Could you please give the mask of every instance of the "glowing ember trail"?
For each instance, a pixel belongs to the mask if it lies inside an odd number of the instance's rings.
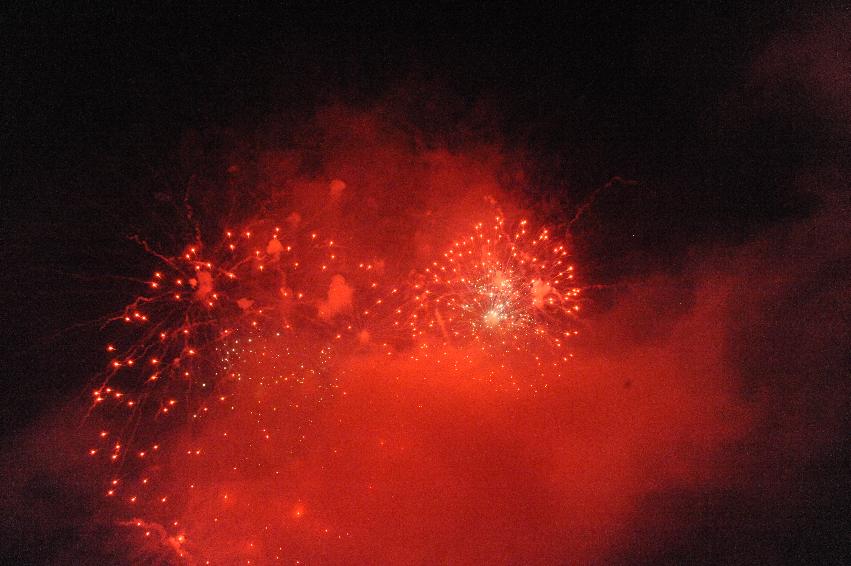
[[[334,420],[334,400],[349,395],[348,387],[389,363],[435,368],[446,378],[486,383],[497,390],[534,392],[562,376],[570,357],[565,343],[576,331],[579,292],[567,247],[546,228],[533,230],[526,219],[510,222],[498,213],[488,223],[480,222],[429,265],[399,280],[385,281],[383,260],[352,257],[349,242],[312,229],[300,220],[279,225],[264,221],[224,233],[218,245],[208,249],[199,238],[177,256],[165,256],[139,241],[162,265],[144,284],[148,290],[107,323],[126,327],[105,347],[110,357],[107,368],[92,391],[93,417],[106,423],[89,454],[109,469],[104,495],[120,503],[121,524],[138,528],[142,535],[139,556],[194,563],[270,562],[308,557],[320,551],[303,540],[321,538],[324,545],[352,545],[358,527],[321,500],[312,507],[302,498],[311,489],[297,468],[304,457],[333,460],[338,451],[330,440],[335,434],[315,422]]]

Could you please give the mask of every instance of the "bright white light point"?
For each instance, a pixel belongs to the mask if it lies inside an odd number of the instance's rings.
[[[484,319],[485,324],[490,327],[494,327],[498,325],[504,318],[502,314],[496,309],[492,309],[485,314]]]

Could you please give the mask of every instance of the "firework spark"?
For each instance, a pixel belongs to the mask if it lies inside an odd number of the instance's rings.
[[[576,319],[579,308],[580,288],[576,286],[574,272],[566,244],[553,236],[548,228],[533,230],[525,219],[511,224],[498,214],[488,223],[476,223],[471,234],[454,242],[445,253],[418,274],[412,286],[414,295],[411,303],[396,309],[396,326],[407,330],[426,358],[432,350],[442,353],[451,347],[482,350],[489,357],[507,363],[513,353],[523,352],[533,359],[543,378],[561,378],[560,366],[571,357],[564,345],[569,338],[578,334]]]
[[[511,223],[499,214],[491,222],[475,224],[470,235],[455,241],[441,258],[402,281],[382,281],[382,260],[353,258],[345,242],[312,231],[299,222],[282,227],[266,221],[224,233],[216,246],[206,247],[198,240],[173,257],[146,248],[162,265],[144,284],[147,290],[108,322],[124,325],[124,332],[106,346],[111,361],[92,392],[93,406],[106,425],[89,454],[111,465],[105,495],[130,507],[133,519],[122,524],[139,526],[160,552],[165,544],[177,559],[224,561],[288,556],[283,541],[292,541],[294,526],[344,541],[350,530],[307,511],[291,468],[323,412],[333,398],[346,395],[347,372],[354,371],[350,360],[381,358],[417,364],[430,363],[494,383],[503,374],[509,389],[538,389],[538,381],[522,382],[515,366],[532,364],[539,377],[557,380],[569,358],[565,341],[575,334],[579,295],[567,246],[546,228],[532,230],[527,219]],[[246,496],[245,482],[251,482],[250,496]]]

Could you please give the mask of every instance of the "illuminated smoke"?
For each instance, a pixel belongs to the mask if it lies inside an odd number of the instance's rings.
[[[733,288],[715,272],[695,292],[690,309],[663,317],[654,311],[672,303],[662,283],[625,290],[615,308],[603,315],[586,308],[588,283],[569,243],[570,210],[550,225],[497,183],[502,162],[492,152],[452,155],[440,150],[409,153],[371,121],[330,114],[327,127],[348,141],[326,155],[325,173],[302,176],[282,159],[268,157],[275,181],[270,204],[194,241],[174,255],[146,246],[156,263],[139,297],[109,322],[108,367],[92,389],[93,419],[106,423],[89,445],[92,464],[106,470],[102,493],[140,553],[172,561],[224,563],[314,560],[341,563],[433,561],[438,547],[450,563],[488,563],[534,559],[544,562],[600,560],[621,542],[642,500],[660,486],[686,490],[707,481],[723,485],[731,467],[721,448],[746,436],[751,417],[738,401],[722,348]],[[664,337],[642,342],[651,322],[665,325]],[[329,207],[334,178],[346,183]]]

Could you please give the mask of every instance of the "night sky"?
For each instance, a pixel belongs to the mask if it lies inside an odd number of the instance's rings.
[[[618,564],[839,564],[851,561],[851,491],[848,447],[851,242],[848,191],[851,143],[851,13],[844,4],[782,3],[773,6],[538,9],[485,4],[305,9],[281,7],[260,15],[245,8],[136,10],[6,7],[2,16],[1,228],[2,343],[0,553],[5,564],[215,563]],[[240,224],[266,217],[282,223],[294,211],[322,232],[345,234],[348,253],[379,258],[388,278],[404,278],[463,232],[495,203],[552,227],[570,247],[583,291],[573,361],[543,393],[512,395],[464,382],[435,364],[378,363],[373,352],[346,355],[330,370],[348,392],[312,414],[304,447],[292,451],[289,437],[265,456],[292,476],[284,524],[272,536],[281,547],[233,551],[275,514],[269,510],[245,512],[224,535],[186,526],[189,543],[153,548],[125,523],[140,516],[102,495],[112,473],[86,459],[100,417],[87,417],[91,380],[105,366],[104,345],[115,338],[102,323],[144,292],[137,283],[163,267],[132,236],[169,255],[180,255],[198,227],[205,242]],[[214,434],[249,425],[230,416],[189,434],[177,425],[163,433],[182,448],[188,437],[215,448]],[[244,474],[227,483],[244,501],[263,501],[268,485]],[[327,282],[316,320],[338,320]],[[224,457],[207,464],[216,490],[230,467]],[[176,512],[183,522],[212,517],[211,506]],[[317,542],[325,526],[351,532],[340,542]],[[377,438],[400,451],[389,456],[369,444]],[[193,479],[172,462],[173,485]],[[346,182],[342,202],[333,194],[336,179]],[[524,366],[520,353],[512,353],[506,363]],[[464,344],[447,355],[466,360]],[[314,334],[293,343],[313,345]]]

